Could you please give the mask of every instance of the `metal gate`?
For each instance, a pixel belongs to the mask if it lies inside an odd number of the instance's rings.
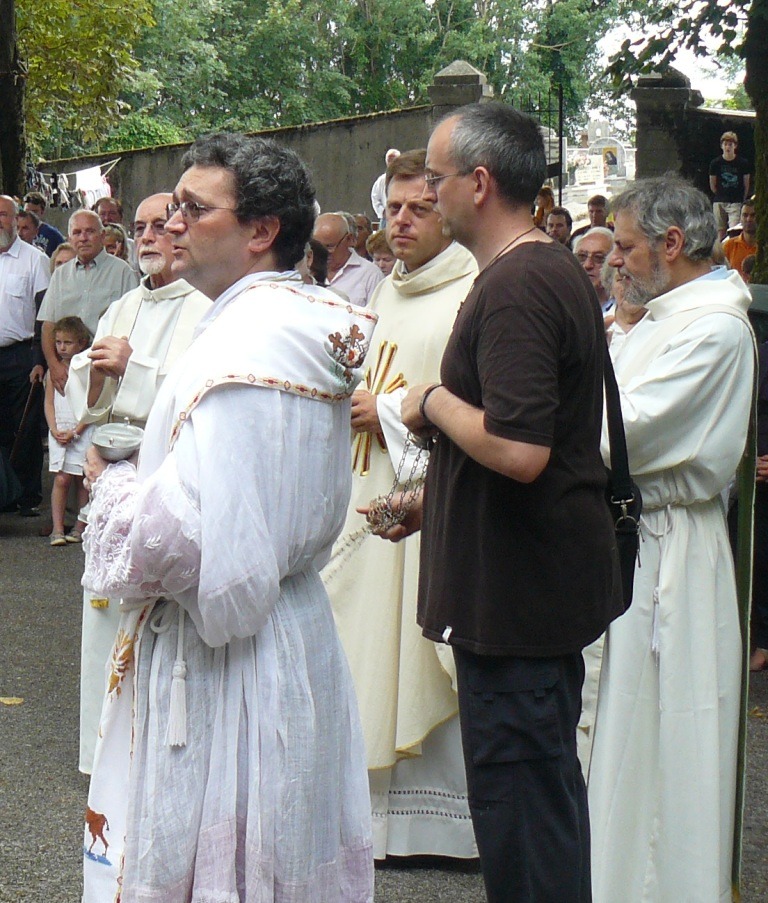
[[[562,205],[563,177],[565,165],[565,152],[563,98],[563,87],[560,85],[551,89],[546,94],[528,95],[522,94],[518,96],[512,95],[513,105],[522,112],[530,115],[539,121],[544,141],[547,164],[547,178],[556,180],[558,201],[558,205]]]

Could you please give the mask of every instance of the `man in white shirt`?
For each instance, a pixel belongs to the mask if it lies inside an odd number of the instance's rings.
[[[573,252],[589,277],[596,292],[603,313],[607,314],[614,305],[602,278],[604,266],[613,249],[614,244],[613,233],[605,227],[594,227],[576,238],[573,244]]]
[[[79,316],[86,324],[91,332],[95,333],[100,317],[112,302],[137,286],[138,280],[130,266],[118,258],[106,254],[103,248],[103,225],[97,214],[86,210],[79,210],[70,217],[68,230],[69,240],[76,252],[76,258],[56,269],[38,315],[38,320],[43,321],[42,344],[51,377],[57,390],[63,394],[68,369],[57,359],[53,338],[53,324],[64,316]]]
[[[349,301],[360,306],[366,306],[377,285],[384,277],[380,270],[372,263],[360,257],[354,250],[354,238],[344,217],[336,212],[318,216],[312,236],[328,250],[328,284],[330,288],[344,294]]]
[[[477,856],[468,805],[457,713],[457,698],[449,676],[452,666],[438,646],[422,636],[416,620],[420,538],[416,535],[395,546],[370,534],[358,545],[353,541],[366,521],[357,510],[390,490],[396,477],[403,483],[416,466],[419,477],[426,466],[426,454],[416,464],[413,445],[406,454],[407,434],[399,412],[408,385],[432,382],[439,379],[440,361],[458,311],[478,272],[471,253],[450,238],[431,198],[426,196],[425,150],[410,150],[398,156],[387,169],[387,240],[398,260],[391,275],[376,288],[369,310],[377,314],[376,348],[363,385],[352,397],[353,463],[353,494],[334,560],[323,573],[356,688],[366,740],[374,831],[374,857],[426,854],[459,857]]]
[[[87,581],[124,599],[89,794],[84,851],[84,903],[143,898],[168,903],[192,901],[281,900],[368,903],[373,899],[373,870],[364,750],[351,681],[317,568],[339,531],[349,495],[349,401],[376,318],[317,286],[305,286],[295,268],[311,235],[315,198],[308,172],[294,153],[264,139],[218,134],[197,141],[185,155],[166,226],[173,246],[173,272],[216,300],[198,326],[193,344],[164,382],[147,423],[138,469],[125,462],[107,466],[90,449],[88,472],[93,498],[85,544]]]
[[[371,191],[371,203],[376,215],[379,220],[379,229],[384,229],[386,222],[386,178],[387,174],[385,169],[385,172],[378,176],[373,185]],[[389,148],[385,155],[385,167],[387,167],[400,155],[400,151],[396,148]]]
[[[22,241],[17,234],[17,204],[10,196],[0,196],[0,448],[10,455],[20,426],[32,383],[41,379],[43,371],[33,353],[33,341],[36,306],[36,296],[47,289],[49,281],[48,261],[44,253]],[[38,405],[26,424],[14,464],[17,475],[22,485],[22,495],[13,509],[26,516],[35,514],[42,497],[41,476],[43,454],[40,434]]]

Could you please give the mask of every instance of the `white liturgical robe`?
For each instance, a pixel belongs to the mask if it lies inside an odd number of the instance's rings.
[[[630,469],[643,494],[640,553],[631,608],[608,629],[599,689],[589,782],[594,903],[666,903],[685,900],[723,903],[730,900],[742,648],[733,569],[721,492],[734,474],[744,450],[752,396],[755,352],[746,313],[751,298],[739,275],[695,279],[649,302],[647,316],[630,331],[614,361],[626,432]],[[603,456],[608,456],[607,432],[604,425]]]
[[[123,612],[114,649],[89,795],[85,835],[85,903],[112,901],[119,883],[122,903],[187,903],[191,901],[274,901],[278,903],[370,903],[374,895],[370,818],[363,743],[351,681],[317,566],[325,561],[344,519],[350,488],[349,401],[377,318],[344,302],[327,289],[302,285],[298,274],[260,273],[243,278],[222,295],[200,325],[199,335],[163,384],[148,421],[137,471],[125,461],[108,467],[94,484],[91,517],[85,539],[86,581],[101,592],[121,595]]]
[[[95,404],[88,408],[87,400],[90,387],[90,360],[87,350],[75,356],[71,363],[66,388],[66,396],[77,418],[88,423],[128,419],[136,425],[144,426],[150,409],[168,371],[190,345],[195,328],[211,304],[210,300],[182,279],[155,289],[150,288],[147,276],[139,286],[111,304],[100,319],[94,340],[107,336],[126,337],[133,349],[121,381],[108,377]],[[81,652],[79,769],[85,773],[91,772],[99,721],[105,690],[105,669],[115,638],[119,617],[118,600],[100,597],[86,588],[84,594]]]
[[[211,304],[210,300],[183,280],[178,280],[157,289],[150,289],[146,276],[139,286],[111,304],[99,321],[94,341],[107,336],[126,337],[133,350],[122,379],[118,382],[111,378],[106,378],[103,390],[94,405],[88,407],[87,400],[90,383],[90,361],[87,350],[75,356],[71,363],[66,393],[75,414],[86,422],[98,422],[109,418],[115,422],[126,418],[142,427],[164,378],[174,363],[189,346],[195,328]]]
[[[365,386],[375,395],[384,441],[369,433],[358,434],[353,441],[353,493],[346,520],[332,560],[323,573],[339,632],[349,661],[360,707],[366,744],[373,811],[375,856],[428,854],[461,857],[477,856],[468,808],[457,713],[457,698],[451,682],[452,662],[451,651],[424,638],[416,622],[420,538],[418,533],[395,545],[365,532],[365,518],[355,510],[391,489],[397,472],[403,483],[412,470],[416,451],[411,447],[400,467],[407,433],[400,419],[401,400],[410,386],[439,380],[440,363],[458,308],[470,290],[478,269],[472,254],[454,242],[431,261],[408,274],[399,260],[390,276],[378,286],[369,308],[379,316],[374,348],[370,352]]]

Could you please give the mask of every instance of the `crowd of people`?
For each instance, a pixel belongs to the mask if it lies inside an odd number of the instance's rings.
[[[639,181],[611,200],[593,195],[582,227],[553,198],[538,124],[509,105],[490,103],[460,108],[435,126],[426,149],[390,150],[371,194],[378,229],[364,213],[320,212],[310,174],[298,156],[270,140],[223,134],[198,139],[184,156],[177,185],[141,200],[129,224],[116,197],[71,213],[66,238],[44,222],[44,197],[0,198],[0,440],[6,513],[34,516],[42,499],[43,421],[52,476],[50,546],[84,548],[79,768],[91,777],[84,832],[84,902],[282,901],[292,903],[373,900],[373,861],[395,854],[479,858],[490,903],[730,900],[736,800],[742,644],[726,516],[728,490],[745,448],[757,358],[749,319],[748,261],[756,246],[754,202],[733,133],[723,135],[723,165],[713,166],[713,196],[738,173],[740,233],[718,242],[736,223],[678,176]],[[624,599],[614,525],[604,498],[611,450],[603,414],[603,377],[609,361],[618,382],[630,468],[644,502],[632,605]],[[90,443],[96,427],[111,422],[143,429],[139,455],[111,463]],[[753,669],[768,667],[768,613],[756,557]],[[758,518],[768,465],[768,447],[758,447]]]

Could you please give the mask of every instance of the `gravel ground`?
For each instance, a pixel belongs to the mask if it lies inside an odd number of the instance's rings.
[[[46,515],[40,519],[0,516],[0,697],[21,697],[21,705],[0,705],[0,903],[76,903],[80,900],[82,816],[87,792],[87,779],[77,771],[79,648],[81,609],[79,583],[83,555],[80,546],[53,548],[37,533]],[[756,676],[752,685],[742,899],[746,903],[768,900],[768,707],[768,672]],[[474,864],[425,859],[390,861],[377,869],[376,903],[483,903],[482,881]]]

